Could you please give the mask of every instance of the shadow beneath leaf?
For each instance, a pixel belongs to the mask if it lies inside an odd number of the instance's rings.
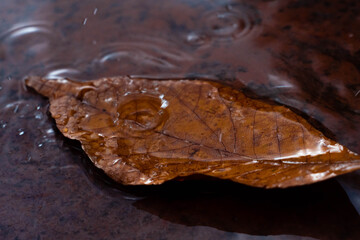
[[[168,221],[189,226],[207,226],[230,232],[243,233],[253,235],[295,235],[326,239],[360,239],[360,217],[340,185],[334,180],[302,187],[280,190],[267,190],[252,188],[225,181],[219,181],[209,182],[203,181],[176,183],[169,183],[167,187],[171,190],[154,196],[150,196],[136,202],[134,206],[158,216]]]
[[[306,186],[283,189],[274,189],[268,190],[250,187],[229,181],[200,176],[193,176],[189,178],[170,181],[158,186],[127,186],[116,183],[95,166],[81,149],[79,142],[66,139],[63,144],[82,157],[79,163],[90,181],[103,192],[114,198],[124,198],[134,201],[133,206],[140,210],[148,212],[170,222],[187,226],[206,226],[218,229],[222,231],[264,236],[269,235],[289,235],[304,236],[323,239],[360,239],[360,217],[343,188],[336,179],[326,181]],[[349,180],[350,174],[337,179],[342,181],[355,182]]]

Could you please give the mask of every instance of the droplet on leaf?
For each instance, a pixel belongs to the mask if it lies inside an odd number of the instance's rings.
[[[238,91],[214,82],[195,80],[162,80],[132,79],[128,77],[105,78],[81,83],[64,79],[50,80],[37,77],[31,77],[26,80],[26,84],[50,99],[50,111],[58,127],[66,137],[80,141],[85,151],[96,166],[102,169],[112,178],[120,183],[132,185],[149,184],[159,184],[177,177],[198,174],[207,175],[258,187],[286,187],[307,184],[319,181],[360,168],[359,156],[345,147],[326,137],[300,116],[285,107],[249,98]]]

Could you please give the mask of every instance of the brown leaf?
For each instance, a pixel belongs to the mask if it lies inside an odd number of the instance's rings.
[[[279,106],[248,98],[243,93],[225,86],[207,81],[173,80],[160,81],[122,77],[107,78],[81,83],[68,80],[49,80],[36,77],[27,78],[26,84],[50,99],[50,111],[59,129],[66,137],[80,141],[83,148],[93,162],[113,179],[124,184],[136,185],[143,184],[160,184],[175,177],[202,174],[227,179],[253,186],[270,188],[295,186],[319,181],[360,168],[359,156],[345,147],[327,138],[305,120],[284,106]]]

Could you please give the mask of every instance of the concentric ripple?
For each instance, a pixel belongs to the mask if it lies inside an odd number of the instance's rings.
[[[117,74],[127,74],[132,73],[137,74],[148,73],[155,70],[170,72],[179,68],[183,62],[188,61],[191,57],[169,43],[160,39],[148,38],[139,39],[141,38],[130,41],[120,41],[104,47],[98,61],[102,68],[113,70]]]
[[[57,43],[57,39],[56,34],[52,30],[49,25],[44,22],[28,22],[25,24],[17,24],[15,25],[7,31],[3,33],[0,37],[4,47],[6,57],[10,59],[14,62],[25,61],[28,59],[39,61],[47,60],[53,56],[54,50]]]
[[[126,103],[120,106],[118,110],[119,118],[119,123],[121,123],[123,131],[125,131],[129,134],[133,136],[148,134],[150,134],[155,130],[160,128],[168,118],[167,112],[164,108],[163,103],[161,98],[154,96],[150,95],[138,94],[133,94],[126,96],[130,99]]]
[[[217,10],[206,13],[203,18],[203,28],[207,32],[203,33],[214,39],[235,38],[241,38],[249,34],[261,20],[260,21],[259,15],[257,9],[247,5],[243,4],[235,4],[231,5],[228,5]]]

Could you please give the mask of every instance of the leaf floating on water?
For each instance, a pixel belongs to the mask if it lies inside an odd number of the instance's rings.
[[[134,185],[147,184],[160,184],[175,177],[202,174],[259,187],[287,187],[312,183],[355,170],[360,168],[359,156],[345,147],[327,138],[304,119],[285,107],[271,104],[249,98],[240,92],[225,86],[207,81],[173,80],[160,81],[122,77],[107,78],[81,83],[68,80],[51,80],[35,77],[31,77],[26,80],[26,84],[50,99],[50,111],[59,129],[66,137],[80,141],[84,150],[97,167],[101,168],[113,179],[124,184]]]

